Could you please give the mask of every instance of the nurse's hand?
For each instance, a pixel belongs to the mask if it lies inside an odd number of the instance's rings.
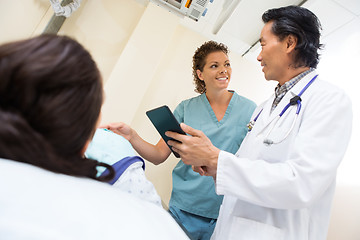
[[[184,132],[190,135],[184,135],[173,132],[168,132],[164,133],[168,136],[178,141],[169,140],[168,143],[173,149],[176,152],[181,156],[183,162],[188,165],[192,165],[196,167],[202,167],[204,171],[204,175],[211,176],[215,176],[216,174],[217,165],[218,157],[220,150],[213,145],[210,140],[202,131],[194,129],[188,126],[182,123],[180,125]]]
[[[98,127],[101,128],[105,128],[117,134],[122,136],[129,141],[131,140],[136,133],[130,126],[122,122],[115,122],[113,123],[103,124]]]

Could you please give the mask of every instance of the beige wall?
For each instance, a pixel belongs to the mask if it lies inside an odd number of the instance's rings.
[[[82,0],[80,8],[73,13],[64,23],[59,32],[61,34],[72,36],[83,44],[91,53],[96,61],[106,83],[119,57],[126,46],[131,35],[134,29],[137,25],[146,7],[131,0]]]
[[[48,0],[10,0],[12,1],[4,0],[0,0],[0,43],[26,38],[30,37],[37,33],[39,27],[45,27],[41,24],[48,22],[51,16],[52,15],[48,15],[51,4]]]
[[[77,39],[90,51],[102,72],[105,84],[106,99],[103,110],[103,122],[116,121],[124,121],[137,130],[140,135],[150,142],[155,143],[160,139],[158,134],[145,115],[145,111],[154,107],[166,104],[173,110],[180,101],[196,95],[193,89],[191,70],[191,60],[194,50],[207,39],[179,24],[179,18],[165,10],[151,3],[147,5],[141,0],[83,0],[80,8],[67,19],[59,33],[68,35]],[[48,0],[0,0],[0,43],[40,34],[53,14],[50,4]],[[360,197],[359,191],[354,191],[351,186],[341,186],[336,192],[329,239],[356,239],[360,234],[360,230],[356,227],[360,214],[357,204]],[[258,103],[267,98],[273,91],[274,83],[265,81],[258,65],[243,58],[238,54],[231,52],[230,57],[233,69],[233,73],[230,88]],[[171,156],[166,162],[158,166],[147,163],[146,168],[146,175],[154,184],[163,201],[168,204],[171,191],[171,172],[178,159]]]

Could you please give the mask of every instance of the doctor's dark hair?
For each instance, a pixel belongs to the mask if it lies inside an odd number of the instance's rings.
[[[193,78],[195,86],[195,92],[202,94],[206,91],[206,86],[204,81],[198,78],[197,71],[198,69],[202,72],[206,63],[206,57],[211,53],[220,51],[226,53],[224,54],[228,55],[229,51],[226,45],[212,41],[207,41],[198,48],[195,52],[193,56]]]
[[[316,68],[319,62],[319,55],[318,51],[324,46],[320,42],[321,30],[322,28],[319,20],[314,13],[305,8],[297,6],[288,6],[275,9],[271,9],[267,11],[261,16],[264,23],[273,22],[272,28],[272,32],[281,40],[290,35],[296,36],[297,40],[295,60],[295,67],[309,67]]]
[[[101,77],[98,68],[89,53],[77,42],[69,37],[53,35],[43,35],[29,39],[5,44],[0,47],[0,157],[34,165],[55,172],[75,176],[87,177],[106,182],[114,176],[114,171],[111,166],[80,156],[87,141],[93,136],[99,116],[103,98],[103,89]],[[97,177],[97,166],[102,166],[110,170],[110,174],[101,178]]]

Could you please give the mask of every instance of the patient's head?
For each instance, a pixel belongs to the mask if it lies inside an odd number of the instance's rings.
[[[42,35],[34,38],[5,44],[0,47],[0,157],[28,163],[53,171],[78,176],[84,176],[96,178],[96,167],[100,163],[82,157],[86,143],[93,136],[103,100],[103,91],[101,77],[98,69],[90,54],[77,42],[69,37],[53,35]]]

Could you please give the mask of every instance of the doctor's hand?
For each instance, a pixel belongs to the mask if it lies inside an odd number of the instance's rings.
[[[216,169],[209,169],[205,166],[192,166],[192,170],[195,172],[199,173],[202,176],[212,176],[215,182],[216,182]]]
[[[114,122],[116,123],[112,123],[104,124],[100,125],[99,128],[105,128],[117,134],[122,136],[129,141],[130,141],[133,136],[136,135],[136,132],[128,125],[122,122]]]
[[[201,167],[204,171],[204,175],[209,176],[215,176],[216,174],[217,165],[218,157],[220,150],[213,145],[210,140],[202,131],[194,129],[182,123],[180,125],[184,132],[190,135],[179,134],[174,132],[166,132],[165,134],[169,137],[174,139],[178,141],[170,140],[169,139],[168,143],[173,149],[176,152],[181,156],[183,162],[188,165],[192,165],[195,167]]]

